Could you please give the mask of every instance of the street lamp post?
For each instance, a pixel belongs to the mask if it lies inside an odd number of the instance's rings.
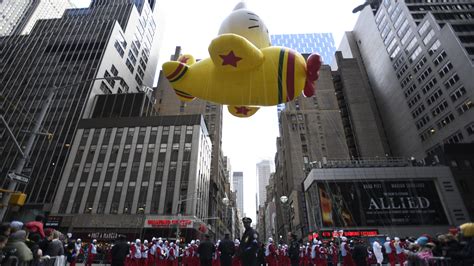
[[[287,207],[288,209],[288,197],[284,195],[280,197],[280,202],[282,203],[283,207],[283,215],[284,227],[286,237],[289,231],[289,228],[287,227],[291,226],[287,223],[289,223],[288,212]],[[287,220],[286,222],[284,221]],[[281,239],[281,236],[280,237]]]
[[[184,199],[178,200],[177,209],[177,217],[178,215],[177,223],[176,240],[178,240],[180,235],[180,222],[182,214],[180,212],[181,207],[180,209],[182,203],[191,200],[200,200],[200,198],[188,198]]]
[[[228,215],[228,208],[230,201],[227,197],[226,197],[222,199],[222,203],[225,205],[224,222],[226,228],[229,232],[229,234],[231,230],[228,227],[228,220],[229,222]]]
[[[12,132],[7,123],[1,115],[1,119],[7,130],[10,134],[18,149],[20,149],[21,158],[17,163],[14,171],[12,172],[15,174],[21,174],[26,164],[29,159],[30,153],[36,140],[36,135],[46,135],[43,133],[39,132],[44,119],[45,118],[50,105],[52,102],[54,95],[58,90],[66,88],[87,82],[99,80],[123,80],[123,78],[118,76],[114,77],[110,77],[96,78],[82,81],[74,83],[59,87],[55,87],[50,90],[48,94],[47,98],[42,108],[36,117],[34,121],[34,125],[29,137],[25,145],[25,148],[22,152],[21,148]],[[0,211],[0,220],[3,220],[5,214],[7,209],[10,198],[10,194],[5,192],[2,202],[2,208]],[[18,181],[11,179],[8,188],[9,191],[15,191],[17,186]],[[47,135],[52,135],[50,134],[45,134]]]

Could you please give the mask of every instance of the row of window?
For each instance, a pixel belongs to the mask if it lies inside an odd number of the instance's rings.
[[[443,93],[441,89],[439,89],[436,91],[428,97],[427,101],[428,105],[431,105],[432,104],[439,98],[443,95]]]

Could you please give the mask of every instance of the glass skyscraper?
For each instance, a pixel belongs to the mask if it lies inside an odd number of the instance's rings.
[[[304,34],[285,34],[271,35],[271,39],[272,45],[277,46],[283,46],[288,47],[297,51],[303,54],[307,53],[307,54],[316,52],[322,55],[323,63],[330,65],[333,57],[336,50],[332,33],[306,33]]]

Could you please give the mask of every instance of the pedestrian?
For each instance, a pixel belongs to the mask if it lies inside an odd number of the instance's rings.
[[[241,260],[241,264],[247,266],[255,266],[257,262],[258,240],[258,235],[256,231],[251,227],[252,220],[248,217],[244,217],[242,220],[245,230],[240,243]]]
[[[289,232],[288,235],[288,239],[290,239],[290,244],[288,253],[291,264],[291,266],[298,266],[299,264],[299,244],[297,240],[297,236],[293,233]]]
[[[382,247],[380,243],[376,240],[375,239],[372,246],[373,252],[374,253],[377,263],[377,265],[382,265],[383,259]]]
[[[111,253],[112,261],[111,265],[114,266],[124,266],[126,257],[129,253],[130,248],[126,241],[126,237],[123,235],[119,235],[117,240],[113,247],[112,248]]]
[[[43,255],[48,255],[51,257],[56,256],[61,256],[65,254],[64,249],[63,243],[59,240],[61,234],[58,230],[53,230],[49,237],[50,241],[47,246],[46,250]]]
[[[25,243],[26,239],[26,231],[22,230],[19,230],[9,235],[10,236],[7,243],[6,242],[5,250],[10,250],[14,256],[18,258],[19,262],[17,265],[21,266],[22,265],[29,265],[29,264],[33,259],[33,254],[32,252]]]
[[[199,265],[204,266],[212,266],[212,258],[215,251],[215,247],[213,243],[210,241],[210,237],[207,233],[203,242],[199,244],[198,248],[198,252],[201,264]]]
[[[259,246],[257,254],[257,265],[260,266],[266,266],[265,255],[265,247],[264,243],[259,243]]]
[[[30,232],[31,233],[36,233],[40,234],[41,238],[45,238],[47,236],[45,236],[43,220],[44,220],[44,216],[40,215],[37,215],[34,221],[29,221],[31,222],[26,223],[26,227]]]
[[[474,223],[466,223],[460,226],[459,237],[465,244],[461,250],[452,253],[453,263],[455,262],[455,265],[474,265]]]
[[[355,245],[352,253],[352,257],[355,263],[355,265],[360,266],[366,266],[367,264],[367,260],[368,254],[367,249],[364,244],[361,240],[355,240]]]
[[[230,238],[230,234],[226,233],[223,240],[220,243],[218,249],[219,250],[221,254],[220,259],[221,266],[231,266],[232,262],[232,256],[233,256],[235,252],[234,248],[234,244]]]

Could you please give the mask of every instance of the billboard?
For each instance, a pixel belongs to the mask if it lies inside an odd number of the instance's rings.
[[[434,182],[430,180],[418,181],[411,180],[395,181],[390,181],[355,181],[351,182],[343,181],[338,182],[328,181],[323,183],[317,182],[317,188],[319,195],[322,225],[326,227],[382,226],[387,225],[447,225],[448,221]]]

